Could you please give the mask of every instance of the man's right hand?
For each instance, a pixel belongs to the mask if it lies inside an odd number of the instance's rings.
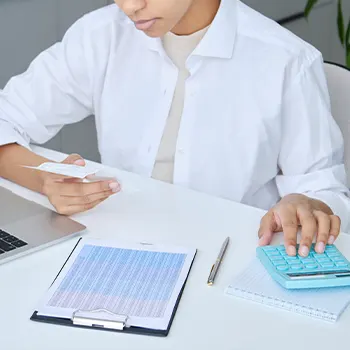
[[[78,179],[50,173],[40,172],[40,176],[42,177],[42,193],[47,196],[49,200],[59,214],[66,215],[71,215],[89,210],[93,208],[114,194],[120,191],[120,184],[115,180],[86,183]],[[65,159],[62,163],[67,164],[73,164],[83,166],[85,165],[85,161],[79,155],[73,154]]]

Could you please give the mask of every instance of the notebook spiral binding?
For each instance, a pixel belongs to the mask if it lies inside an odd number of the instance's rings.
[[[324,310],[311,308],[311,307],[304,306],[296,303],[294,304],[290,302],[268,296],[264,296],[263,294],[250,292],[242,290],[238,288],[230,288],[235,293],[233,294],[239,297],[253,301],[259,302],[263,304],[271,306],[275,306],[282,309],[291,310],[295,311],[297,313],[305,315],[310,316],[316,317],[325,320],[332,321],[332,322],[336,320],[336,316]]]

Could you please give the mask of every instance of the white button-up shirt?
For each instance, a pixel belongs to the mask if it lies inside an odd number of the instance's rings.
[[[347,229],[350,204],[343,161],[343,142],[341,133],[331,115],[329,98],[321,54],[314,48],[278,25],[236,0],[222,0],[219,12],[202,41],[187,60],[187,66],[191,75],[186,82],[185,103],[177,143],[174,170],[174,184],[264,209],[268,209],[286,195],[292,193],[302,193],[321,200],[328,204],[343,221],[343,229]],[[171,105],[179,71],[167,56],[159,38],[150,38],[138,30],[115,4],[85,15],[69,29],[63,40],[39,55],[25,73],[11,79],[0,95],[0,144],[16,142],[27,147],[30,142],[44,143],[56,134],[63,125],[79,121],[92,114],[96,117],[99,148],[103,163],[150,177]]]

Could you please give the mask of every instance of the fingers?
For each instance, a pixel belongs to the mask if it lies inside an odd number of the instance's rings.
[[[111,190],[108,190],[103,192],[95,193],[88,195],[76,197],[68,196],[59,196],[61,203],[71,206],[74,205],[80,205],[89,204],[94,202],[98,200],[105,199],[109,197],[115,193]]]
[[[315,249],[316,253],[324,253],[325,248],[327,244],[333,244],[336,239],[338,238],[340,231],[341,222],[339,217],[334,215],[329,215],[323,212],[315,210],[313,214],[317,222],[317,237]]]
[[[339,216],[329,215],[320,211],[312,211],[306,207],[301,207],[295,215],[293,211],[285,212],[281,217],[285,240],[285,244],[288,255],[296,255],[296,249],[298,226],[299,221],[301,228],[301,239],[298,252],[299,256],[308,257],[313,240],[313,238],[317,232],[317,237],[315,249],[316,253],[323,253],[327,244],[333,244],[339,235],[341,222]]]
[[[285,207],[287,208],[281,208],[279,215],[281,221],[282,229],[284,233],[284,241],[287,254],[291,256],[295,256],[296,254],[297,233],[299,228],[297,215],[296,214],[296,210],[293,210],[293,208]]]
[[[69,181],[60,182],[54,181],[45,185],[50,187],[50,189],[45,188],[46,192],[56,193],[62,196],[79,197],[87,196],[96,193],[100,193],[109,190],[113,191],[115,193],[120,191],[120,186],[117,182],[112,180],[113,181],[102,181],[90,183],[86,183],[78,181],[77,182],[73,181],[69,182]]]
[[[103,201],[110,197],[114,192],[110,190],[106,191],[89,195],[77,197],[65,196],[58,196],[51,198],[51,202],[54,206],[59,214],[68,215],[72,215],[73,213],[77,213],[82,211],[86,211],[92,208]]]
[[[298,254],[303,257],[308,257],[316,234],[315,252],[320,254],[324,253],[327,244],[333,244],[340,234],[341,222],[340,218],[333,213],[326,205],[321,202],[310,199],[303,195],[291,195],[285,197],[261,220],[261,224],[259,232],[260,241],[260,245],[270,244],[273,232],[280,231],[284,232],[285,247],[288,255],[292,256],[296,256],[297,238],[299,227],[301,227],[301,237]]]
[[[329,237],[331,226],[331,217],[325,213],[320,211],[316,211],[315,210],[314,215],[317,221],[318,226],[317,233],[317,237],[315,249],[317,253],[323,253],[325,249],[325,247],[329,239]]]
[[[313,242],[313,238],[317,232],[317,223],[316,218],[312,210],[311,210],[307,206],[298,208],[297,214],[302,228],[301,231],[301,239],[298,254],[304,257],[307,257],[310,251],[311,246]],[[328,234],[325,232],[324,234],[328,237]]]
[[[85,166],[85,162],[83,158],[80,155],[76,154],[72,154],[68,156],[62,163],[67,164],[73,164],[83,166]]]
[[[334,215],[331,215],[330,218],[331,221],[329,238],[327,243],[329,244],[333,244],[334,242],[338,237],[340,233],[341,223],[341,221],[339,217]]]
[[[90,203],[88,203],[77,205],[68,205],[60,208],[58,211],[60,214],[69,216],[72,215],[90,210],[92,209],[101,203],[109,197],[107,197],[103,199],[99,199]]]
[[[262,219],[260,224],[260,228],[258,234],[259,238],[260,238],[259,242],[259,246],[263,246],[268,245],[271,243],[274,231],[276,230],[276,222],[274,218],[274,214],[273,211],[269,211]]]
[[[61,181],[52,180],[45,183],[45,193],[59,214],[65,215],[69,215],[88,210],[105,200],[112,195],[120,191],[120,185],[115,180],[109,181],[102,181],[91,183],[85,183],[80,181],[68,180],[63,182]]]
[[[48,174],[43,178],[42,185],[42,193],[46,195],[59,213],[65,215],[70,215],[91,209],[115,193],[119,192],[121,190],[120,185],[115,179],[98,179],[87,183],[80,179],[54,174]],[[86,165],[84,160],[79,154],[71,154],[61,163],[68,164],[73,164],[82,166]]]

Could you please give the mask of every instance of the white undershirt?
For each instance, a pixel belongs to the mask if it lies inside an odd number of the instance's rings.
[[[185,36],[178,36],[170,32],[165,35],[162,40],[165,51],[169,57],[179,70],[178,79],[173,98],[172,104],[162,138],[156,159],[152,175],[153,178],[166,182],[173,183],[174,160],[177,138],[183,110],[185,91],[185,83],[190,74],[186,67],[186,63],[187,59],[197,46],[205,34],[208,28],[208,27],[193,34]]]

